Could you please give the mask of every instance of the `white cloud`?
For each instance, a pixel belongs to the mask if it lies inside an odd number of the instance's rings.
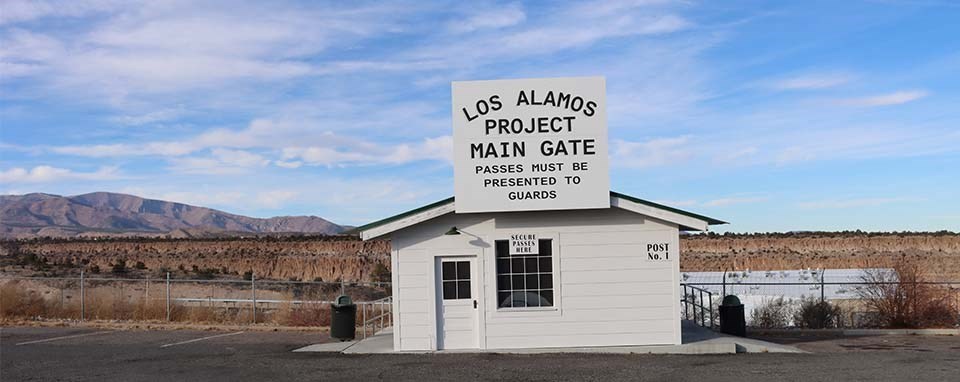
[[[846,106],[867,107],[888,106],[908,103],[925,97],[929,95],[928,91],[920,90],[907,90],[905,91],[899,91],[891,93],[872,96],[842,99],[836,101],[837,104]]]
[[[687,207],[699,205],[696,200],[656,200],[653,202],[671,207]]]
[[[722,198],[710,200],[703,203],[702,205],[706,207],[718,207],[734,205],[739,204],[746,204],[762,202],[769,200],[765,197],[730,197],[728,198]]]
[[[611,140],[610,156],[611,166],[631,167],[636,168],[655,167],[675,164],[690,159],[693,153],[687,148],[690,140],[689,136],[653,139],[645,142],[634,142],[623,140]]]
[[[299,192],[287,190],[270,190],[272,191],[261,192],[257,194],[256,199],[260,206],[267,208],[278,208],[299,195]]]
[[[173,170],[178,172],[190,174],[212,174],[216,175],[235,174],[240,174],[245,173],[254,168],[263,167],[270,163],[269,160],[258,154],[242,150],[236,150],[220,148],[215,148],[210,151],[210,156],[202,157],[181,157],[169,158]]]
[[[526,15],[521,5],[516,3],[507,5],[494,5],[487,9],[469,9],[469,13],[452,21],[449,25],[450,30],[456,33],[462,33],[471,32],[482,29],[497,29],[516,25],[526,20]]]
[[[805,209],[839,209],[863,207],[876,206],[896,203],[913,202],[918,201],[921,199],[904,197],[882,197],[880,198],[863,198],[841,199],[814,201],[799,203],[798,206]]]
[[[107,16],[84,20],[93,21],[77,28],[53,29],[40,33],[16,31],[0,35],[0,63],[12,73],[21,76],[45,73],[40,82],[72,95],[96,95],[112,103],[123,103],[152,94],[182,93],[199,89],[222,91],[218,86],[240,80],[250,83],[284,80],[312,74],[319,67],[309,58],[334,46],[348,46],[359,39],[377,35],[396,27],[396,20],[410,8],[393,4],[308,6],[292,8],[281,2],[244,3],[192,2],[175,0],[170,2],[22,2],[4,3],[2,20],[11,22],[49,17],[79,17],[103,11]]]
[[[117,167],[102,167],[96,171],[92,172],[77,172],[73,170],[43,165],[29,169],[16,167],[0,172],[0,182],[5,183],[41,183],[58,182],[74,180],[88,180],[93,181],[119,179],[121,176]]]
[[[158,156],[166,158],[171,164],[171,169],[179,172],[197,174],[236,174],[243,173],[252,168],[265,166],[271,162],[281,167],[296,168],[304,164],[331,167],[378,164],[401,164],[424,160],[452,162],[452,137],[448,135],[424,139],[414,143],[385,144],[338,134],[317,128],[312,122],[299,123],[290,121],[254,120],[245,130],[213,129],[182,141],[162,141],[137,144],[84,145],[49,147],[50,151],[60,154],[94,157]],[[249,151],[256,149],[279,151],[280,158],[271,158]],[[209,155],[188,155],[202,152],[209,149]]]
[[[177,108],[167,108],[134,115],[125,115],[114,117],[112,120],[122,125],[131,126],[138,126],[173,120],[178,118],[184,115],[184,110],[181,106]]]
[[[427,138],[418,144],[381,145],[365,142],[358,142],[351,146],[332,147],[314,146],[295,146],[283,148],[282,157],[285,162],[295,159],[309,165],[328,166],[362,165],[377,164],[400,164],[423,160],[439,160],[448,162],[452,160],[452,136],[446,136],[435,138]]]
[[[0,25],[29,21],[45,17],[75,17],[114,10],[120,5],[134,3],[130,1],[92,0],[64,0],[60,1],[28,0],[4,0],[0,14]]]
[[[294,169],[301,167],[304,163],[300,161],[284,161],[276,160],[278,161],[274,161],[274,164],[278,166],[283,168]]]
[[[822,73],[820,74],[810,74],[784,78],[772,81],[769,86],[779,90],[814,90],[834,87],[848,83],[853,77],[847,74],[831,73]]]

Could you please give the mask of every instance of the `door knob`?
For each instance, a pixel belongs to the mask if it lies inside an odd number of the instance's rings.
[[[477,300],[473,300],[473,308],[476,309],[477,309],[478,305]]]

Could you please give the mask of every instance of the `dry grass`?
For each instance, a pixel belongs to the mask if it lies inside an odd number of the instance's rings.
[[[27,285],[17,281],[0,284],[0,320],[18,320],[80,319],[79,293],[69,300],[58,298],[56,289],[44,290],[34,284]],[[84,319],[131,322],[162,322],[167,320],[167,307],[165,298],[136,297],[138,292],[128,294],[120,293],[114,288],[89,288],[85,293],[84,304]],[[330,323],[330,305],[325,303],[311,303],[295,304],[287,302],[270,309],[258,308],[256,323],[290,327],[328,327]],[[246,325],[253,323],[253,312],[249,305],[233,307],[193,304],[189,305],[172,303],[170,307],[170,322],[189,324]],[[309,300],[320,296],[299,296],[303,299]]]

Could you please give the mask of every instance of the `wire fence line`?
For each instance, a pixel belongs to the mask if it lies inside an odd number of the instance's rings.
[[[378,319],[387,316],[387,311],[392,311],[392,304],[383,304],[391,294],[390,282],[348,281],[329,282],[315,281],[262,280],[253,276],[246,280],[202,279],[183,279],[171,278],[169,272],[166,278],[115,278],[93,277],[81,272],[80,277],[38,277],[0,276],[4,302],[3,315],[38,318],[60,318],[81,320],[98,319],[236,323],[261,323],[298,326],[328,326],[330,318],[330,305],[334,303],[337,295],[345,294],[351,296],[361,316],[376,310]],[[365,323],[358,319],[358,325]]]

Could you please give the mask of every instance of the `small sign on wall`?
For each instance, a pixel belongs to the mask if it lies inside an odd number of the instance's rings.
[[[670,247],[669,243],[649,243],[646,245],[647,255],[647,261],[670,261]]]
[[[534,255],[539,254],[539,242],[535,234],[515,234],[510,237],[509,243],[510,247],[510,255]]]

